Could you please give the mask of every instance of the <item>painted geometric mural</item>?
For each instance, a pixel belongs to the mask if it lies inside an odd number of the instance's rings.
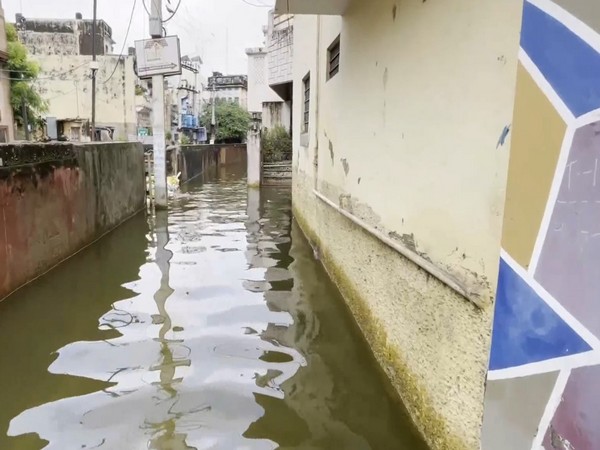
[[[482,435],[482,450],[600,450],[600,27],[600,0],[528,0],[524,5],[503,238]]]

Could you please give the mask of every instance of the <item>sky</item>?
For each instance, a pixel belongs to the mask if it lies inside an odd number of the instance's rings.
[[[176,15],[165,26],[169,35],[176,34],[180,37],[182,55],[201,56],[204,63],[202,72],[206,77],[214,71],[218,71],[229,74],[245,74],[247,70],[246,48],[263,46],[264,40],[262,27],[267,24],[269,8],[273,6],[275,0],[181,0],[181,5]],[[148,17],[143,4],[150,10],[151,0],[98,0],[97,17],[106,21],[113,29],[113,38],[116,42],[115,53],[120,53],[126,34],[132,9],[135,1],[134,13],[124,52],[138,39],[148,38]],[[84,18],[93,18],[93,0],[2,0],[7,22],[14,22],[15,14],[20,12],[27,18],[74,18],[76,12],[81,12]],[[170,14],[163,10],[163,17],[167,18]],[[172,4],[177,5],[179,0],[171,0]],[[167,0],[162,1],[166,6]]]

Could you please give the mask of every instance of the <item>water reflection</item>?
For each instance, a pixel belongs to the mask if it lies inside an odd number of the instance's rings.
[[[150,232],[145,225],[129,230],[129,239],[144,238],[145,256],[129,263],[127,271],[114,257],[102,260],[96,271],[128,273],[127,277],[105,280],[109,285],[74,286],[45,307],[52,310],[73,297],[82,299],[103,292],[101,305],[113,304],[103,315],[95,307],[79,315],[87,321],[80,331],[67,334],[71,342],[60,342],[57,359],[46,363],[47,370],[65,386],[81,379],[91,383],[86,393],[66,389],[50,400],[37,387],[37,381],[49,377],[40,370],[30,375],[27,394],[32,400],[26,407],[15,411],[20,399],[9,399],[9,411],[13,411],[8,434],[15,437],[35,433],[53,450],[92,448],[124,450],[236,449],[243,450],[302,449],[424,449],[393,399],[388,394],[369,353],[334,286],[328,280],[321,266],[313,260],[312,251],[292,222],[289,190],[247,190],[239,174],[219,171],[213,177],[181,194],[173,203],[169,216],[160,212],[150,222]],[[43,448],[41,441],[22,438],[9,440],[6,448],[25,450]],[[50,328],[31,342],[62,334],[65,330]],[[20,313],[17,298],[9,300],[16,310],[13,319],[25,323],[28,318]],[[111,239],[127,239],[116,232],[97,244],[111,247]],[[29,339],[29,331],[13,329],[16,335]],[[90,318],[100,316],[99,324],[92,328]],[[5,319],[0,310],[0,331]],[[44,287],[36,301],[50,288]]]

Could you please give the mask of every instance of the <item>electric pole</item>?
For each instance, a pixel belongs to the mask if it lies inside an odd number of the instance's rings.
[[[216,77],[215,79],[213,74],[213,83],[211,91],[211,111],[212,109],[211,118],[211,130],[210,143],[211,145],[215,143],[216,127],[216,114],[215,110],[216,106],[215,104],[216,100],[215,89]]]
[[[161,209],[166,209],[168,205],[166,170],[165,126],[164,75],[154,75],[152,78],[152,98],[153,120],[153,144],[154,166],[154,189],[155,207]],[[152,0],[151,5],[151,13],[149,21],[150,36],[154,39],[159,39],[163,37],[162,14],[162,0]]]
[[[95,142],[96,128],[96,77],[97,73],[96,54],[96,31],[97,9],[97,0],[93,0],[93,11],[92,34],[92,62],[91,66],[92,86],[92,101],[91,124],[91,140]]]

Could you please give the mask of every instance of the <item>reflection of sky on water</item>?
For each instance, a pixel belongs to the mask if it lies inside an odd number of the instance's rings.
[[[256,394],[273,398],[283,398],[282,383],[291,378],[306,361],[298,352],[262,337],[271,327],[287,327],[293,323],[290,313],[270,311],[263,297],[272,284],[290,279],[287,269],[265,269],[277,263],[267,257],[269,252],[279,252],[274,243],[258,239],[261,228],[257,207],[251,198],[247,219],[242,209],[246,199],[245,189],[230,189],[217,185],[208,185],[197,195],[188,197],[171,211],[167,230],[165,214],[158,213],[149,245],[148,262],[140,268],[139,279],[124,286],[136,294],[134,298],[117,302],[100,320],[100,329],[116,329],[122,336],[110,340],[72,343],[59,350],[59,355],[49,368],[49,372],[94,379],[111,383],[103,391],[48,403],[23,412],[10,423],[9,434],[14,436],[33,432],[49,442],[47,449],[60,450],[87,448],[118,449],[274,449],[278,445],[268,439],[248,439],[243,436],[250,426],[264,415],[264,410],[255,399]]]

